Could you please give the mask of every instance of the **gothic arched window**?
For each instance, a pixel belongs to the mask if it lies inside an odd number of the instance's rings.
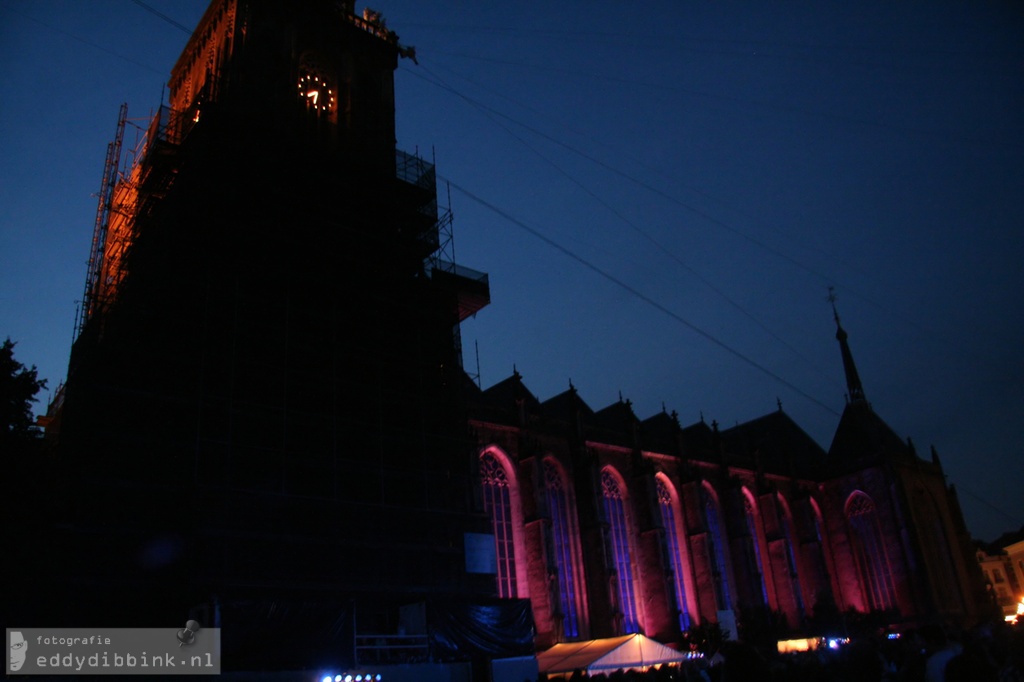
[[[834,599],[831,579],[826,558],[827,547],[826,543],[827,539],[824,522],[820,509],[816,501],[812,498],[809,502],[815,533],[811,556],[813,578],[815,582],[815,606],[819,603],[831,603]]]
[[[498,458],[490,451],[485,451],[480,457],[480,473],[485,509],[491,519],[495,542],[497,565],[497,586],[498,596],[504,598],[517,598],[515,547],[515,529],[511,499],[511,487],[508,475]]]
[[[576,578],[575,545],[575,519],[564,477],[559,467],[551,459],[543,462],[546,497],[551,520],[552,545],[558,584],[557,589],[565,637],[571,639],[579,636],[579,614]]]
[[[745,542],[747,569],[749,574],[751,595],[758,605],[763,605],[767,603],[767,593],[760,547],[756,509],[750,493],[745,488],[742,492],[746,525],[748,534]]]
[[[777,498],[778,503],[780,527],[786,548],[787,565],[792,586],[794,597],[798,611],[803,614],[805,609],[798,569],[798,565],[794,532],[791,514],[783,496],[779,494]]]
[[[885,610],[895,607],[895,591],[875,506],[870,496],[858,491],[851,495],[846,504],[846,514],[851,534],[851,540],[854,556],[868,601],[867,607],[876,610]]]
[[[668,555],[672,573],[675,598],[680,630],[684,632],[690,627],[690,618],[687,606],[684,560],[680,539],[680,526],[676,503],[669,483],[659,477],[656,481],[660,512],[664,529],[663,540],[663,551]]]
[[[604,469],[601,474],[602,495],[605,515],[610,527],[612,555],[616,577],[615,583],[618,594],[617,602],[623,618],[623,634],[639,632],[639,625],[637,615],[635,588],[633,580],[630,546],[630,535],[625,503],[625,495],[619,482],[609,469]]]
[[[705,486],[701,488],[702,508],[707,535],[707,555],[712,574],[717,610],[726,610],[731,608],[731,601],[726,573],[726,564],[724,552],[724,539],[717,501],[712,493]]]

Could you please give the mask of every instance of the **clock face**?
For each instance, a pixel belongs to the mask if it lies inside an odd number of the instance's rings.
[[[317,113],[325,113],[333,110],[335,102],[335,93],[326,80],[314,73],[301,73],[298,83],[298,94],[301,100],[305,102],[307,108]]]

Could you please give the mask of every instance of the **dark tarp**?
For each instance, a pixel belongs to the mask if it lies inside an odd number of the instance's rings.
[[[427,624],[431,655],[434,660],[465,660],[478,657],[495,658],[505,658],[534,655],[534,627],[531,608],[529,600],[494,600],[450,601],[434,600],[427,603]]]

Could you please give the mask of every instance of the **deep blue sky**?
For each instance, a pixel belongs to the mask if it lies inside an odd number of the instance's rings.
[[[688,425],[703,416],[727,427],[776,409],[776,401],[827,450],[846,392],[826,289],[833,285],[868,398],[897,434],[912,437],[922,454],[935,443],[973,535],[986,540],[1024,524],[1024,33],[1019,2],[674,2],[497,2],[381,0],[375,4],[405,44],[416,46],[420,66],[403,60],[396,74],[399,147],[433,158],[450,187],[458,262],[491,274],[492,304],[463,325],[466,365],[489,387],[517,369],[542,401],[574,385],[594,410],[626,397],[643,419],[666,407]],[[18,341],[17,357],[56,385],[65,375],[75,313],[82,291],[104,154],[123,101],[132,117],[149,117],[187,33],[130,0],[2,0],[0,12],[0,334]],[[148,0],[147,4],[182,25],[195,26],[206,0]]]

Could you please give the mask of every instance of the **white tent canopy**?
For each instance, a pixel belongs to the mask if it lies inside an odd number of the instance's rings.
[[[557,644],[549,649],[537,655],[538,668],[541,673],[552,675],[571,673],[577,670],[583,670],[590,674],[609,672],[617,670],[640,669],[660,664],[679,663],[685,660],[685,655],[640,634],[632,634],[618,637],[581,642]]]

